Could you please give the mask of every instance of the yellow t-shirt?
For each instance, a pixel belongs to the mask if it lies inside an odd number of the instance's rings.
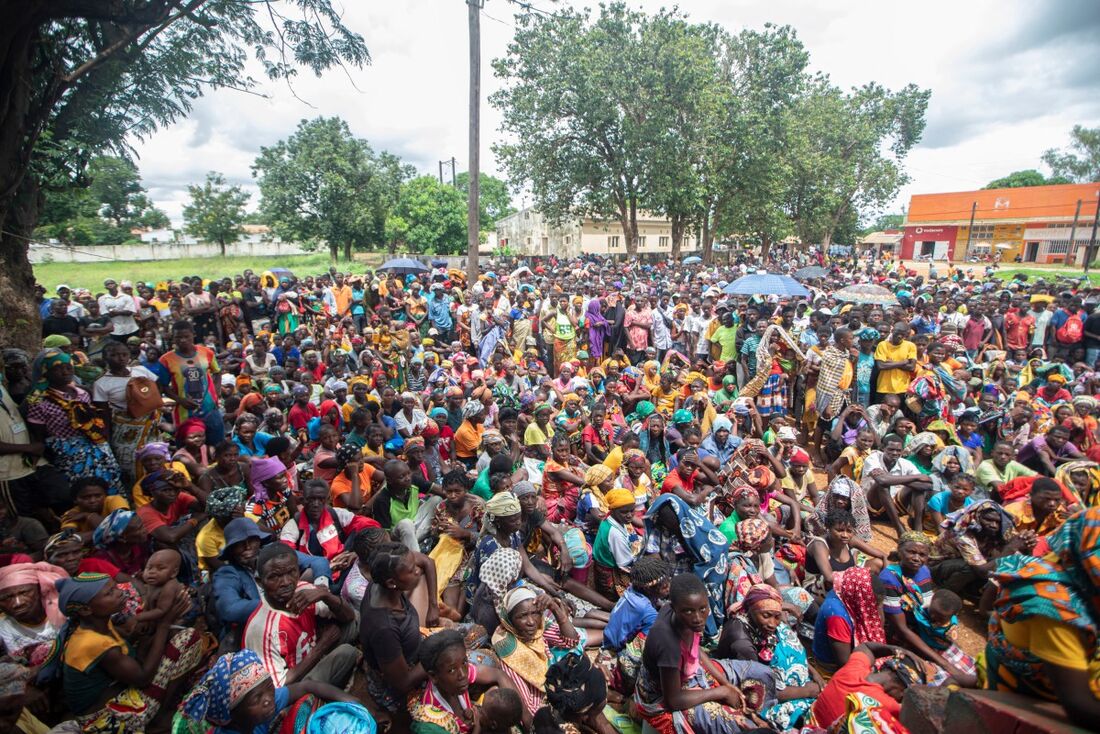
[[[1044,616],[1035,616],[1016,622],[1000,621],[1001,627],[1007,641],[1017,648],[1030,650],[1039,659],[1064,668],[1082,671],[1090,669],[1091,654],[1086,649],[1081,633],[1072,626]]]
[[[139,481],[133,485],[132,492],[132,496],[134,504],[134,510],[144,506],[150,502],[151,498],[145,494],[141,487],[141,482]],[[177,461],[172,461],[165,466],[176,472],[181,473],[191,481],[193,480],[185,465],[181,462]]]
[[[900,345],[895,346],[886,339],[878,344],[873,357],[880,361],[895,362],[916,359],[917,353],[915,344],[904,339]],[[905,392],[912,378],[911,373],[899,368],[879,371],[877,386],[878,392],[886,394],[900,394]]]
[[[125,497],[118,495],[114,495],[105,497],[102,513],[103,518],[111,512],[118,509],[129,509],[129,505]],[[71,528],[77,532],[90,532],[96,529],[94,525],[88,524],[86,520],[78,522],[66,518],[71,517],[68,511],[61,519],[61,529]]]
[[[200,571],[209,571],[204,558],[217,558],[225,543],[224,530],[218,523],[211,519],[197,532],[195,542]]]
[[[554,435],[552,424],[548,423],[545,433],[538,425],[536,421],[532,421],[525,430],[524,437],[524,445],[528,446],[543,445],[548,444]]]

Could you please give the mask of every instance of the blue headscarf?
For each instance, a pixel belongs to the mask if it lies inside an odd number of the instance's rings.
[[[182,716],[194,722],[205,721],[216,726],[225,726],[231,723],[232,709],[242,701],[244,697],[259,685],[270,679],[270,675],[265,669],[259,656],[248,648],[238,652],[222,655],[182,702],[180,709]]]
[[[685,550],[691,554],[694,560],[694,572],[703,582],[707,590],[711,611],[706,624],[706,637],[715,637],[724,623],[726,616],[726,582],[729,570],[729,559],[727,554],[728,540],[704,515],[674,494],[662,494],[653,501],[645,515],[646,535],[652,535],[657,529],[657,518],[660,508],[668,504],[676,515]]]
[[[116,509],[106,516],[96,528],[93,533],[92,541],[94,547],[105,550],[120,538],[137,513],[124,509]]]

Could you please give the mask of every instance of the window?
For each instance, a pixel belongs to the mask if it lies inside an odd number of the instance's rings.
[[[639,249],[645,249],[646,237],[642,236],[638,238],[638,245]]]
[[[994,234],[994,225],[975,225],[970,231],[970,240],[971,244],[982,242],[988,242],[992,241]]]
[[[664,236],[659,237],[658,246],[661,248],[665,248],[669,247],[670,237]]]
[[[568,236],[568,235],[564,237],[564,243],[567,244],[571,244],[571,236]]]
[[[1058,240],[1053,240],[1048,243],[1048,248],[1047,252],[1050,254],[1066,254],[1069,250],[1069,239],[1060,239]]]
[[[619,246],[619,236],[609,236],[607,239],[608,249],[617,249]]]
[[[507,247],[508,245],[509,240],[506,238],[501,238],[498,243],[500,247]]]
[[[548,251],[548,237],[542,237],[541,240],[542,250],[544,254]]]
[[[526,243],[528,246],[531,245],[532,241],[532,239],[531,237],[527,237],[526,239]]]

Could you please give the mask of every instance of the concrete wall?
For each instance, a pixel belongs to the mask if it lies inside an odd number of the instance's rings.
[[[112,246],[89,246],[69,248],[63,245],[30,244],[28,257],[33,265],[51,262],[102,262],[106,259],[124,261],[170,260],[186,258],[218,257],[221,253],[219,245],[215,243],[172,243],[146,244],[142,243]],[[240,241],[226,245],[226,254],[232,256],[273,256],[306,254],[298,243],[276,240],[272,241]]]

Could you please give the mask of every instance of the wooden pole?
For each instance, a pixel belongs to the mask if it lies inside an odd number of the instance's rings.
[[[479,275],[479,143],[480,89],[480,18],[481,0],[467,0],[468,10],[469,42],[469,167],[467,232],[468,238],[467,267],[468,287],[472,287]]]

